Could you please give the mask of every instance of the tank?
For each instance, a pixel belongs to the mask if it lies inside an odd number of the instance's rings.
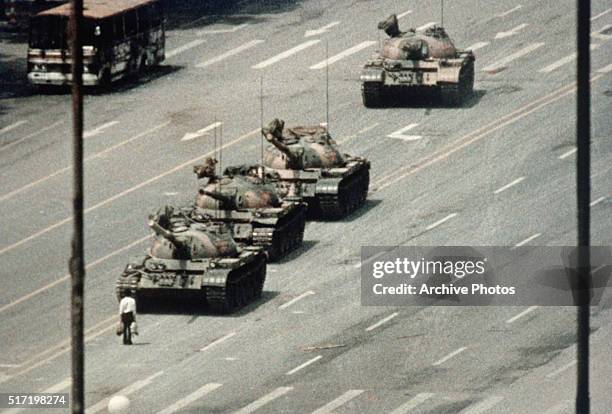
[[[392,15],[384,21],[379,23],[378,28],[385,31],[389,38],[383,41],[382,47],[373,58],[366,63],[360,75],[363,104],[367,107],[379,107],[383,105],[387,94],[391,91],[421,93],[429,90],[438,94],[446,105],[457,106],[473,93],[474,73],[474,64],[475,58],[472,52],[457,49],[443,27],[431,26],[422,31],[411,29],[406,32],[400,32],[396,15]]]
[[[234,241],[229,230],[224,225],[195,223],[186,218],[178,209],[168,206],[149,217],[149,225],[155,234],[153,241],[145,256],[132,258],[117,281],[116,292],[119,300],[127,290],[135,293],[137,302],[146,304],[155,299],[191,298],[201,302],[203,306],[216,312],[230,313],[256,300],[261,297],[266,275],[267,256],[260,247],[248,246],[241,246]]]
[[[368,194],[370,162],[364,158],[342,153],[324,126],[300,126],[285,128],[282,120],[275,119],[266,127],[262,129],[262,135],[272,144],[265,149],[263,161],[269,180],[274,181],[282,198],[298,196],[308,203],[308,216],[329,219],[338,219],[351,213],[364,204]]]
[[[227,224],[230,228],[234,239],[238,242],[263,248],[267,251],[269,261],[278,260],[302,244],[306,219],[307,205],[298,198],[281,198],[275,185],[264,178],[257,170],[257,166],[240,166],[227,168],[220,177],[215,174],[216,159],[208,158],[203,165],[194,166],[194,171],[199,178],[208,180],[199,190],[193,208],[187,210],[187,214],[192,220],[203,223],[207,222]]]

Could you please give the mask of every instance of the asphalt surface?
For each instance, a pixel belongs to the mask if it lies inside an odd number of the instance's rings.
[[[170,15],[165,64],[142,80],[119,83],[113,93],[86,97],[86,400],[90,412],[105,412],[106,399],[115,394],[128,395],[134,413],[172,412],[213,413],[235,412],[317,413],[571,413],[575,386],[575,309],[570,307],[364,307],[360,305],[360,247],[368,245],[450,245],[511,246],[522,243],[550,246],[574,245],[575,239],[575,67],[569,56],[575,51],[574,1],[515,2],[447,1],[443,23],[459,47],[480,46],[477,50],[475,96],[458,109],[427,103],[372,110],[362,107],[358,77],[363,62],[377,47],[376,23],[390,13],[408,13],[399,20],[403,28],[439,21],[438,5],[424,1],[336,1],[268,2],[245,1],[212,10],[182,2]],[[264,119],[278,117],[293,125],[325,121],[325,69],[310,69],[324,60],[327,42],[330,58],[366,41],[367,46],[329,65],[330,131],[348,153],[365,156],[372,161],[371,193],[366,207],[338,223],[309,222],[303,247],[281,263],[269,265],[263,300],[229,317],[186,312],[139,315],[140,331],[136,346],[122,347],[114,333],[116,317],[115,281],[130,255],[139,255],[147,245],[146,214],[166,203],[182,204],[192,200],[197,183],[190,166],[215,151],[212,134],[181,142],[183,135],[223,122],[223,165],[259,161],[259,84],[263,77]],[[3,32],[0,68],[3,90],[0,99],[0,242],[0,392],[67,391],[69,384],[69,285],[66,273],[71,231],[71,173],[70,96],[62,94],[37,95],[24,84],[26,45],[21,37]],[[592,244],[612,246],[612,142],[610,138],[612,13],[609,2],[593,0],[593,40],[598,46],[592,52]],[[612,297],[608,292],[593,312],[591,395],[594,413],[610,413],[612,365],[609,344],[612,339]],[[482,70],[510,56],[518,56],[493,75]],[[414,123],[403,135],[419,135],[418,141],[388,137]],[[299,49],[286,59],[274,59],[284,51]]]

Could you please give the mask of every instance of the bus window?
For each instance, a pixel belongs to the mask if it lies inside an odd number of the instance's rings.
[[[132,36],[136,34],[138,30],[137,23],[137,19],[136,12],[135,10],[131,10],[126,13],[124,18],[125,26],[125,35],[128,37]]]
[[[68,41],[67,24],[68,23],[67,19],[62,16],[39,16],[32,20],[29,43],[31,48],[40,49],[63,49],[67,48]]]
[[[160,4],[161,3],[155,2],[150,5],[149,9],[150,15],[150,19],[151,27],[157,27],[161,25],[163,16],[163,11]]]
[[[114,33],[114,41],[116,42],[121,41],[123,40],[125,36],[123,22],[123,15],[117,15],[113,17]]]
[[[137,12],[138,22],[139,32],[148,31],[150,28],[149,16],[150,12],[150,8],[148,7],[141,7],[136,10]]]

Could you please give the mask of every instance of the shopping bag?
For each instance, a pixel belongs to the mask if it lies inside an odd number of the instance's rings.
[[[119,321],[117,325],[116,331],[116,335],[119,336],[123,334],[124,330],[124,325],[122,321]]]
[[[134,335],[138,335],[138,327],[136,321],[132,322],[130,326],[131,332]]]

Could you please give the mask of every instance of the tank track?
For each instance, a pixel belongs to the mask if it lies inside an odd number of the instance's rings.
[[[280,260],[279,259],[300,246],[303,240],[304,231],[306,219],[305,212],[301,209],[289,219],[280,222],[276,228],[270,227],[259,227],[253,229],[253,245],[265,247],[270,261]]]
[[[123,275],[119,277],[116,283],[116,294],[119,302],[125,293],[131,290],[136,290],[138,285],[139,280],[139,276],[136,272],[128,276],[123,276]]]
[[[363,168],[355,174],[343,178],[339,185],[337,194],[323,194],[317,195],[319,212],[322,218],[333,219],[338,219],[347,215],[356,210],[366,202],[369,185],[369,169]]]
[[[245,268],[233,270],[228,276],[227,282],[224,287],[209,287],[205,288],[205,297],[208,307],[213,311],[226,314],[231,313],[255,301],[261,297],[266,276],[265,273],[266,269],[265,260],[258,260]]]
[[[362,100],[365,107],[372,108],[376,108],[382,106],[383,102],[383,85],[378,82],[366,82],[362,84]]]
[[[454,84],[447,84],[441,85],[440,90],[442,100],[445,105],[450,106],[458,106],[473,93],[474,75],[474,67],[472,62],[471,62],[461,70],[458,83]]]

